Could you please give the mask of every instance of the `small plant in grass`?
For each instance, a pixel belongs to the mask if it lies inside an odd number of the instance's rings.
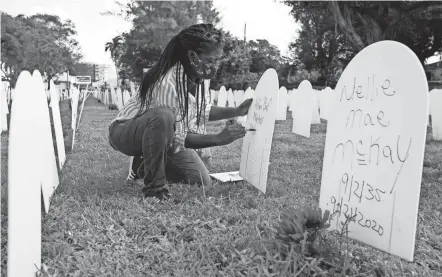
[[[349,266],[349,259],[350,255],[349,244],[349,238],[348,236],[349,232],[348,227],[351,222],[355,222],[356,214],[351,216],[344,214],[345,218],[345,222],[340,222],[341,226],[340,229],[341,229],[338,233],[339,248],[339,252],[337,256],[339,259],[340,268],[342,268],[342,273],[346,273]],[[346,249],[344,250],[344,241],[345,239],[345,243]]]
[[[277,246],[284,255],[288,254],[289,250],[293,248],[305,255],[312,255],[316,252],[314,246],[320,236],[321,231],[328,228],[331,225],[327,223],[330,213],[327,209],[323,216],[322,211],[320,208],[305,207],[302,209],[297,209],[290,207],[283,211],[281,215],[281,220],[279,226],[276,227],[277,232],[275,237]]]

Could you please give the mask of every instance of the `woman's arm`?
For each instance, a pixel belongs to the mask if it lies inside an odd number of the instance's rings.
[[[206,135],[191,133],[187,133],[185,140],[185,147],[187,148],[198,149],[216,146],[220,146],[229,144],[234,141],[245,136],[246,132],[244,127],[241,124],[236,123],[230,124],[225,126],[221,132],[217,134],[206,134]]]
[[[209,115],[209,121],[215,121],[219,120],[232,118],[236,117],[241,116],[239,111],[237,108],[231,107],[225,107],[211,106],[210,112]]]
[[[222,145],[218,135],[216,134],[204,134],[187,133],[187,135],[185,139],[185,145],[184,145],[186,148],[197,149],[212,147]]]

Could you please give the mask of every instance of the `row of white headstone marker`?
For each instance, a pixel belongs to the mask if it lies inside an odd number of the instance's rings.
[[[428,115],[431,111],[433,128],[439,124],[441,116],[440,91],[432,91],[430,102],[427,82],[422,66],[413,51],[398,42],[385,41],[370,45],[358,54],[345,69],[334,91],[328,88],[318,93],[312,93],[310,82],[304,80],[297,89],[287,93],[284,88],[279,88],[277,73],[274,69],[268,69],[261,78],[255,91],[248,89],[244,94],[224,96],[221,88],[218,98],[219,103],[240,103],[248,98],[254,98],[253,104],[243,122],[246,128],[255,128],[256,132],[248,132],[243,141],[240,168],[237,175],[265,193],[275,120],[284,116],[277,113],[278,109],[292,109],[293,125],[292,130],[307,137],[311,136],[308,129],[313,122],[317,122],[317,105],[320,117],[328,120],[319,206],[324,210],[329,210],[335,214],[331,229],[338,229],[347,216],[356,216],[355,222],[349,226],[350,237],[408,260],[413,261],[417,216]],[[37,70],[32,75],[25,70],[20,75],[13,97],[9,143],[8,203],[9,207],[8,228],[8,276],[33,276],[41,262],[41,193],[43,193],[44,208],[48,211],[50,197],[58,185],[58,181],[47,102],[41,75]],[[72,97],[73,123],[77,121],[76,112],[79,98],[83,98],[82,107],[88,95],[73,91]],[[58,149],[61,126],[56,133],[58,154]],[[23,160],[28,164],[36,165],[23,168]],[[56,96],[50,105],[55,108]],[[98,96],[100,92],[91,92]],[[51,111],[58,113],[56,108]]]
[[[56,88],[52,81],[48,90],[39,71],[35,70],[32,75],[27,70],[20,73],[15,89],[11,89],[2,81],[0,110],[2,131],[8,131],[7,115],[10,114],[8,157],[8,259],[7,268],[8,276],[33,276],[41,269],[41,211],[42,203],[46,214],[49,209],[50,199],[59,184],[58,171],[62,169],[66,160],[66,154],[59,105],[59,101],[68,98],[71,103],[72,111],[72,117],[71,128],[73,133],[72,140],[72,149],[75,142],[75,135],[79,125],[84,105],[86,100],[91,93],[105,103],[115,103],[119,108],[131,97],[127,91],[121,92],[117,89],[110,93],[101,93],[97,91],[79,90],[73,85],[70,89],[70,97]],[[53,144],[49,107],[51,108],[58,158],[58,164],[56,164],[55,150]],[[80,114],[77,109],[80,103]],[[23,166],[23,162],[31,166]],[[11,111],[9,111],[9,104],[11,104]]]
[[[286,120],[287,109],[292,112],[293,125],[292,126],[292,132],[305,137],[310,137],[310,126],[314,124],[321,124],[321,119],[328,120],[331,100],[334,92],[330,87],[320,90],[313,89],[309,81],[305,80],[299,84],[297,89],[288,90],[283,86],[279,88],[278,95],[278,101],[276,113],[276,120]],[[211,96],[211,104],[224,107],[235,107],[240,104],[245,100],[249,98],[254,98],[254,90],[249,87],[245,92],[242,90],[227,90],[223,85],[219,91],[214,90],[210,90]],[[432,118],[428,122],[428,126],[432,126],[432,136],[434,140],[442,140],[442,110],[435,107],[441,107],[442,89],[434,89],[429,92],[428,102],[429,100],[428,118]]]
[[[6,115],[10,113],[8,157],[8,257],[7,269],[8,276],[34,276],[41,266],[41,217],[42,203],[46,214],[49,210],[50,200],[59,183],[58,173],[64,166],[66,159],[66,155],[59,104],[60,99],[65,99],[67,95],[62,95],[52,82],[49,90],[45,90],[46,86],[39,71],[35,70],[32,74],[27,71],[21,71],[14,89],[8,89],[2,82],[1,97],[2,132],[8,130]],[[77,88],[71,87],[72,127],[74,134],[81,116],[77,114],[79,100],[81,100],[82,108],[88,95],[87,91],[80,92]],[[54,129],[58,159],[57,165],[53,142],[49,106],[52,113],[52,122]],[[11,111],[6,110],[11,102]]]
[[[319,205],[323,211],[328,210],[334,215],[330,223],[332,231],[339,229],[347,217],[354,217],[354,221],[349,224],[349,237],[410,261],[413,260],[418,209],[428,118],[431,111],[434,139],[440,139],[442,115],[442,91],[431,91],[429,102],[428,84],[423,68],[415,54],[403,44],[392,41],[382,41],[368,46],[355,56],[346,68],[334,90],[328,88],[314,94],[309,81],[303,81],[298,88],[285,96],[285,88],[279,88],[276,71],[270,68],[263,74],[252,97],[254,99],[244,124],[246,128],[256,128],[256,132],[247,132],[243,142],[239,172],[227,172],[211,174],[211,176],[222,181],[246,181],[264,193],[266,192],[269,160],[276,117],[283,118],[282,113],[278,113],[279,108],[291,107],[294,132],[309,137],[311,121],[318,122],[317,110],[319,105],[319,118],[327,119],[327,126]],[[222,87],[217,95],[221,107],[232,98]],[[216,96],[212,90],[211,95]]]
[[[121,110],[124,105],[128,102],[131,96],[131,95],[128,90],[123,90],[123,92],[120,88],[116,88],[114,89],[110,89],[103,91],[94,91],[93,93],[94,97],[98,99],[105,105],[113,104],[117,106],[118,110]]]

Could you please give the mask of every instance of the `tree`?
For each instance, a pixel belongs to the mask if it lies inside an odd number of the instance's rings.
[[[163,49],[173,36],[186,27],[199,22],[212,23],[216,25],[220,21],[218,14],[210,1],[136,1],[132,0],[126,4],[119,3],[121,10],[117,13],[108,12],[104,14],[121,16],[127,20],[132,21],[133,27],[129,32],[121,34],[122,42],[121,40],[122,53],[119,59],[120,71],[122,75],[130,76],[132,80],[139,81],[143,74],[143,68],[148,68],[157,62]]]
[[[113,38],[111,42],[107,42],[105,45],[105,52],[110,52],[111,58],[114,63],[116,69],[117,83],[118,85],[119,74],[119,70],[118,70],[120,62],[120,58],[122,54],[122,38],[121,36],[117,36]]]
[[[247,48],[250,54],[251,58],[250,72],[255,73],[261,74],[269,68],[274,68],[276,71],[279,67],[279,63],[281,58],[279,49],[275,46],[270,44],[267,40],[263,39],[257,39],[256,41],[250,40],[247,44]]]
[[[74,24],[70,20],[62,21],[58,16],[43,14],[39,14],[28,17],[21,15],[15,17],[2,13],[2,37],[1,41],[2,45],[2,55],[1,68],[11,86],[14,87],[20,71],[27,70],[32,71],[36,69],[40,71],[44,77],[49,82],[57,74],[64,72],[72,68],[75,63],[82,57],[78,42],[75,38],[76,32]]]
[[[349,40],[359,51],[371,44],[383,40],[395,40],[408,46],[417,56],[423,65],[427,58],[442,50],[442,3],[438,2],[423,1],[371,2],[343,2],[339,3],[332,1],[328,5],[329,9],[332,13],[335,21],[339,27],[346,35]]]
[[[328,59],[334,60],[331,57],[336,55],[344,68],[355,54],[372,43],[383,40],[395,40],[408,46],[418,57],[422,64],[429,57],[442,50],[442,6],[441,2],[405,1],[394,1],[390,2],[384,1],[372,2],[364,1],[356,2],[338,1],[318,2],[299,2],[285,1],[284,3],[292,8],[291,13],[298,22],[302,23],[302,28],[300,36],[294,44],[296,48],[304,47],[304,52],[308,53],[307,49],[309,45],[315,46],[320,36],[320,43],[327,46],[323,50],[328,50],[329,54]],[[316,63],[320,58],[314,54],[309,58]],[[316,34],[308,37],[308,33],[313,33],[316,29]],[[324,64],[319,66],[324,68]],[[299,49],[295,50],[303,52]]]
[[[340,30],[328,11],[328,7],[326,2],[288,2],[287,0],[286,4],[292,7],[291,13],[295,20],[301,23],[301,28],[295,41],[290,45],[295,64],[299,71],[313,72],[320,71],[318,82],[327,86],[335,82],[336,71],[345,66],[356,55],[357,51],[347,40],[345,36]],[[302,76],[301,72],[296,76]]]
[[[320,70],[323,81],[334,83],[342,70],[359,51],[372,43],[382,40],[395,40],[408,46],[418,57],[422,64],[429,57],[442,50],[442,42],[441,38],[442,30],[441,12],[442,4],[435,2],[415,2],[405,1],[387,2],[383,1],[377,2],[338,2],[334,1],[322,2],[299,2],[285,1],[284,3],[292,8],[291,13],[295,20],[303,24],[297,40],[291,44],[291,49],[297,66],[303,65],[305,70]]]

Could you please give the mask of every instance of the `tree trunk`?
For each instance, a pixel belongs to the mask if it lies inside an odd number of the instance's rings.
[[[358,34],[353,26],[350,15],[350,11],[347,7],[346,3],[342,3],[344,10],[344,16],[341,12],[338,2],[334,1],[329,1],[329,9],[333,15],[335,21],[348,39],[349,39],[353,46],[354,46],[360,51],[365,48],[365,45],[361,38]]]

